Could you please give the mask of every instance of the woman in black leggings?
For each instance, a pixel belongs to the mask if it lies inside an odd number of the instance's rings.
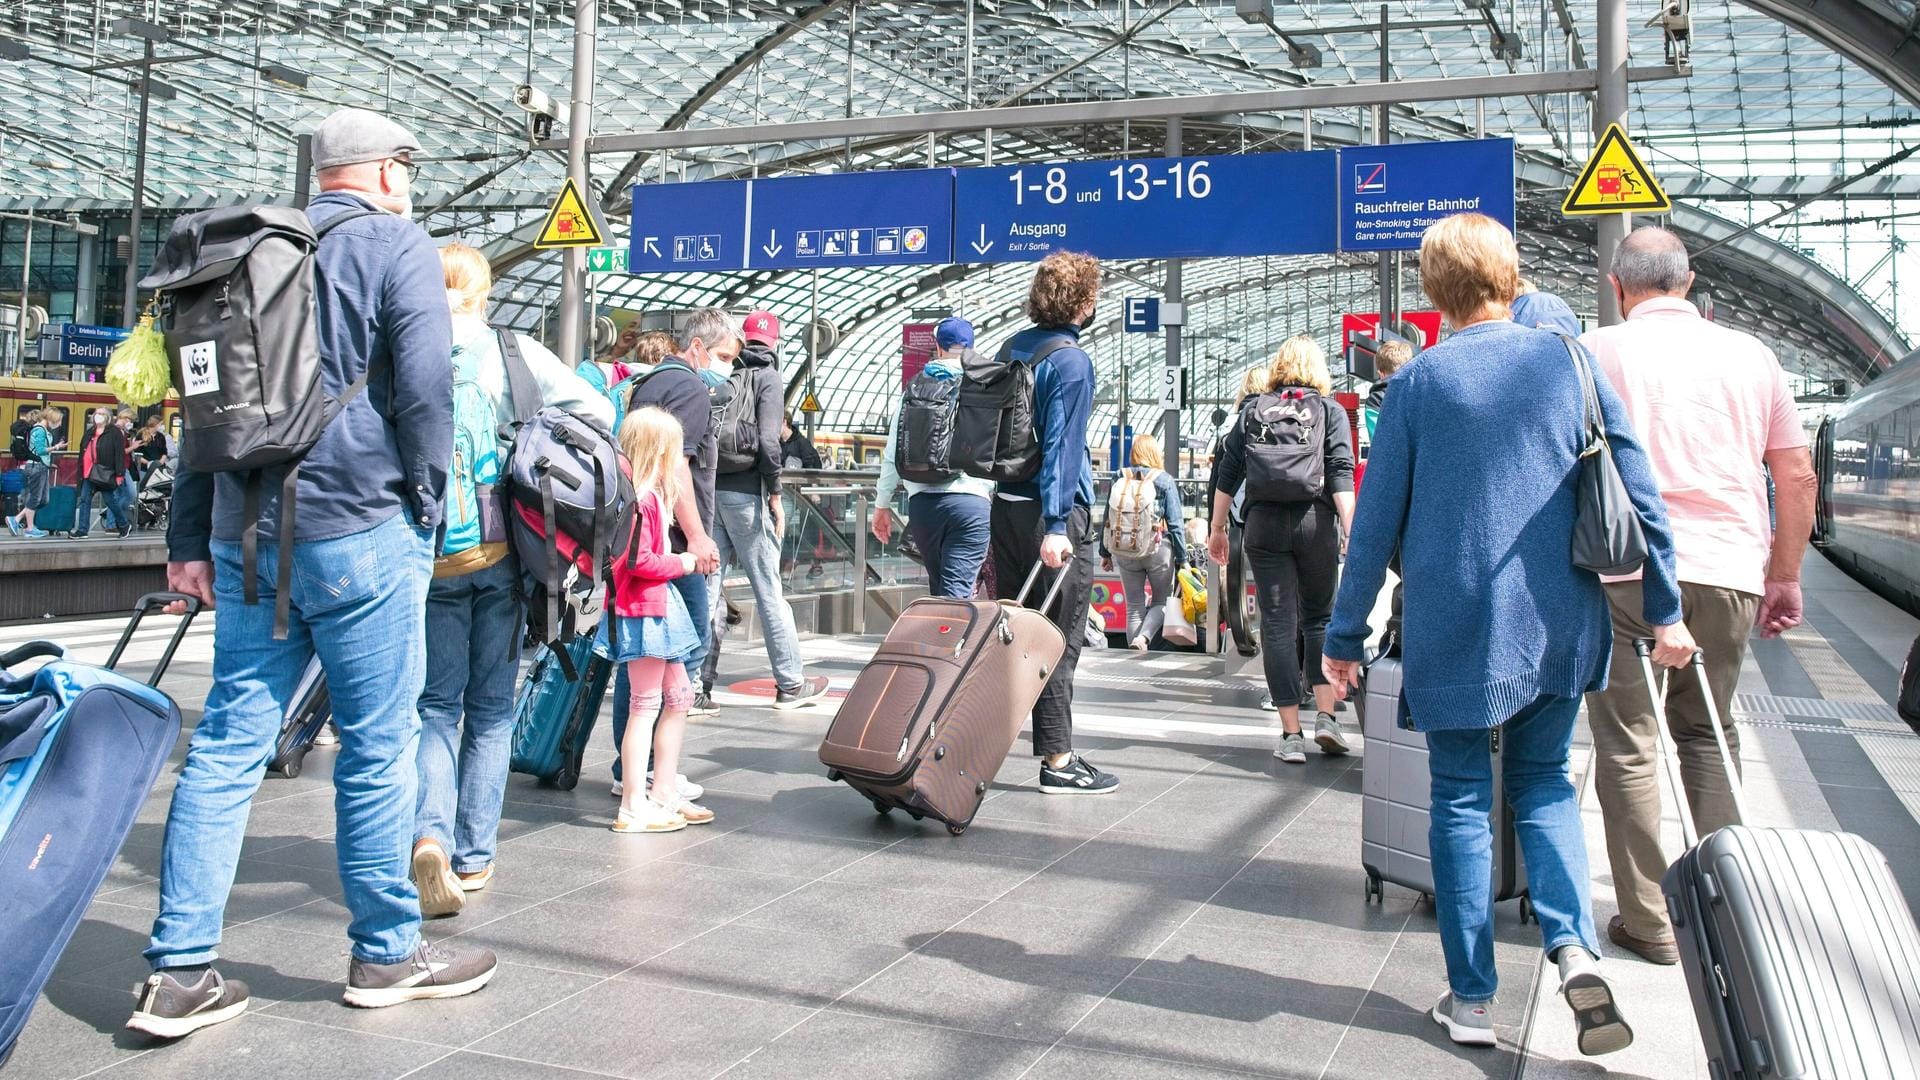
[[[1321,646],[1338,582],[1343,537],[1353,515],[1353,457],[1347,412],[1330,397],[1331,383],[1323,349],[1304,334],[1284,342],[1271,365],[1270,390],[1244,405],[1239,419],[1225,437],[1215,474],[1209,553],[1222,566],[1229,556],[1226,528],[1233,494],[1246,481],[1244,542],[1256,583],[1265,677],[1283,728],[1274,755],[1292,765],[1305,762],[1305,737],[1300,725],[1302,666],[1291,643],[1304,636],[1307,670],[1318,714],[1314,739],[1326,754],[1345,754],[1350,748],[1334,712],[1335,696],[1320,667]]]

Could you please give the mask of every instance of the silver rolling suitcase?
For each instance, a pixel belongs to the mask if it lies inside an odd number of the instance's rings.
[[[1384,899],[1384,883],[1389,882],[1416,890],[1431,899],[1435,890],[1429,845],[1431,786],[1426,735],[1414,730],[1402,697],[1402,666],[1397,654],[1378,657],[1366,666],[1358,704],[1364,741],[1362,786],[1363,792],[1362,861],[1367,873],[1367,895],[1374,899]],[[1502,781],[1501,728],[1488,731],[1495,794],[1490,815],[1493,838],[1493,901],[1520,898],[1522,921],[1532,918],[1524,867]]]
[[[1714,1080],[1900,1078],[1920,1076],[1920,932],[1883,853],[1859,836],[1827,831],[1729,826],[1698,839],[1685,807],[1679,814],[1688,849],[1666,872],[1662,884],[1703,1042]],[[1668,741],[1662,686],[1653,678],[1649,641],[1635,643],[1652,693],[1662,758],[1677,799],[1683,799],[1676,757]],[[1719,726],[1702,658],[1697,652],[1693,662],[1741,820],[1748,818],[1742,787]]]

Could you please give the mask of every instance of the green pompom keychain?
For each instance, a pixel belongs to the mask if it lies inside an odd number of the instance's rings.
[[[154,327],[153,303],[151,299],[137,324],[127,339],[113,350],[105,369],[105,380],[118,399],[125,404],[142,407],[158,404],[166,397],[170,388],[171,374],[163,334]]]

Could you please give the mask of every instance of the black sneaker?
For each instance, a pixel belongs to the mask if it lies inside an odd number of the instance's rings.
[[[249,993],[245,982],[225,980],[218,972],[208,968],[189,977],[174,971],[162,970],[154,972],[138,990],[136,1007],[125,1028],[158,1038],[177,1039],[202,1028],[235,1018],[248,1007]]]
[[[718,715],[720,711],[707,691],[701,691],[695,697],[689,709],[689,715],[695,716],[710,715]]]
[[[364,1008],[381,1008],[416,1000],[457,997],[476,992],[487,984],[496,972],[497,962],[493,952],[483,948],[433,945],[423,942],[408,960],[390,964],[373,964],[356,958],[351,961],[348,983],[343,998],[346,1004]]]
[[[1063,768],[1055,768],[1042,762],[1039,785],[1040,791],[1047,794],[1076,794],[1101,795],[1113,792],[1119,786],[1119,778],[1096,768],[1076,753]]]
[[[818,701],[826,695],[829,687],[829,681],[826,677],[815,676],[804,679],[800,687],[791,691],[782,689],[777,692],[774,708],[784,710],[796,709]]]

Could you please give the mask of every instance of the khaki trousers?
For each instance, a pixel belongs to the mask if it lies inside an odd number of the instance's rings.
[[[1647,682],[1633,644],[1635,639],[1653,637],[1641,614],[1641,583],[1633,581],[1605,585],[1612,613],[1614,644],[1607,691],[1586,696],[1595,748],[1595,784],[1601,805],[1613,880],[1626,930],[1637,939],[1662,940],[1672,937],[1660,884],[1670,861],[1660,842],[1661,803],[1655,721]],[[1715,706],[1737,767],[1740,741],[1731,720],[1731,705],[1760,598],[1754,594],[1682,582],[1683,619],[1704,654]],[[1669,672],[1665,706],[1694,823],[1701,836],[1738,819],[1696,676],[1688,670]]]

